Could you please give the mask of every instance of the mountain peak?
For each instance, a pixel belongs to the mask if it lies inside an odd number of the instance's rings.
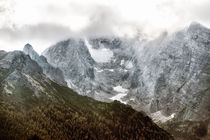
[[[28,43],[24,46],[28,46],[32,47],[32,45]]]
[[[29,51],[34,51],[34,50],[31,44],[27,43],[24,47],[23,50],[25,53]]]
[[[23,51],[26,55],[29,55],[32,60],[36,61],[43,70],[43,73],[49,78],[54,80],[55,81],[56,81],[61,84],[66,86],[67,85],[64,79],[63,74],[61,70],[52,66],[48,63],[46,58],[43,56],[39,56],[39,54],[34,50],[32,46],[29,43],[25,45]]]
[[[24,46],[23,51],[24,53],[28,55],[33,59],[35,59],[35,60],[39,58],[39,56],[37,52],[33,49],[32,45],[31,45],[28,43]]]
[[[188,28],[188,31],[191,32],[199,32],[202,31],[200,32],[205,31],[210,30],[201,24],[197,22],[192,22]]]
[[[190,26],[198,25],[202,25],[198,22],[196,21],[192,21],[194,22],[191,22]]]

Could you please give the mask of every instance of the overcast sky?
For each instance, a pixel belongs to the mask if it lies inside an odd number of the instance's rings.
[[[26,43],[30,43],[40,54],[45,49],[58,41],[72,37],[83,37],[106,36],[124,36],[131,37],[140,33],[152,37],[158,36],[161,32],[166,31],[173,32],[189,25],[192,21],[196,21],[210,28],[210,0],[0,0],[0,50],[21,50]]]

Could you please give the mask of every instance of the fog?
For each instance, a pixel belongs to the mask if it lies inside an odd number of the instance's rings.
[[[22,49],[25,44],[29,43],[40,53],[49,46],[59,41],[72,37],[86,37],[115,36],[132,37],[144,35],[149,38],[154,38],[166,31],[170,33],[188,26],[191,22],[196,21],[210,28],[210,17],[209,13],[210,5],[210,1],[206,0],[148,0],[84,0],[64,0],[60,1],[56,0],[0,0],[0,49],[8,51]]]

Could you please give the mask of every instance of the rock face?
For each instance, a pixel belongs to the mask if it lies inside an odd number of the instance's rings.
[[[0,64],[1,68],[6,69],[14,70],[13,69],[21,70],[25,73],[29,74],[33,74],[35,75],[43,72],[41,67],[34,61],[30,59],[30,57],[26,55],[21,51],[15,51],[11,52],[8,53],[4,52],[3,53],[4,56],[1,59],[1,60]]]
[[[142,81],[147,85],[147,89],[152,96],[152,101],[150,107],[150,112],[154,112],[161,111],[163,115],[169,116],[174,113],[179,114],[179,120],[186,120],[199,118],[203,119],[210,115],[207,108],[209,105],[209,100],[210,86],[209,82],[210,78],[209,71],[210,63],[210,30],[204,27],[199,24],[192,23],[189,28],[182,31],[176,33],[170,36],[165,36],[155,41],[148,44],[139,56],[139,64],[143,71],[142,75],[143,79]],[[184,114],[180,114],[181,111]]]
[[[66,81],[69,87],[84,94],[89,91],[89,92],[93,90],[94,90],[92,86],[94,83],[93,79],[95,78],[93,66],[95,62],[90,55],[88,50],[83,41],[78,39],[79,40],[75,40],[69,39],[70,40],[63,41],[58,43],[47,50],[46,50],[43,54],[47,59],[49,63],[53,65],[55,67],[60,68],[63,72]]]
[[[0,129],[0,139],[9,140],[14,139],[18,140],[27,139],[62,139],[66,140],[71,139],[91,139],[95,140],[102,139],[137,139],[148,140],[152,139],[161,140],[173,140],[173,137],[168,133],[154,124],[150,118],[143,114],[134,110],[129,106],[120,103],[116,101],[112,103],[105,103],[97,101],[88,97],[79,95],[67,87],[57,83],[49,78],[44,74],[41,66],[27,55],[20,51],[16,51],[7,53],[0,50]]]
[[[43,88],[41,88],[41,85],[35,80],[31,77],[35,77],[41,81],[42,81],[41,75],[43,74],[43,70],[42,69],[35,61],[31,60],[29,56],[25,55],[23,52],[19,51],[13,51],[15,52],[10,52],[5,54],[5,55],[0,61],[0,72],[1,70],[0,78],[1,76],[0,80],[1,86],[0,84],[1,92],[2,93],[3,93],[9,96],[9,95],[13,95],[15,92],[16,91],[20,92],[22,91],[18,88],[21,87],[26,87],[28,90],[30,87],[30,91],[33,90],[36,94],[36,96],[40,96],[43,91]],[[23,92],[23,94],[22,97],[24,94]]]
[[[174,135],[178,139],[209,139],[209,134],[210,102],[210,39],[210,30],[197,23],[192,23],[188,28],[169,36],[165,35],[160,38],[145,45],[143,51],[139,53],[139,64],[143,71],[142,75],[143,79],[141,79],[144,83],[152,100],[148,109],[153,119],[161,122],[163,127]],[[162,121],[164,118],[166,121]]]
[[[148,113],[158,121],[157,118],[167,120],[178,117],[179,121],[186,120],[192,120],[208,118],[209,114],[209,91],[210,54],[210,30],[197,23],[192,23],[189,27],[171,35],[164,33],[158,38],[150,42],[140,41],[136,39],[112,38],[98,38],[80,39],[76,40],[72,39],[58,43],[48,49],[42,54],[46,57],[50,64],[61,69],[69,86],[80,93],[94,98],[100,100],[110,101],[110,99],[117,99],[123,102],[131,105],[138,110],[143,110]],[[98,60],[101,50],[107,58],[103,60]],[[117,88],[122,90],[116,90]]]
[[[24,53],[28,55],[42,67],[43,71],[44,74],[51,79],[63,85],[67,86],[67,84],[64,79],[63,72],[58,68],[56,68],[49,64],[44,56],[39,56],[30,44],[26,44],[23,50]]]
[[[69,87],[80,93],[80,94],[89,96],[99,100],[106,101],[111,101],[109,98],[118,93],[114,89],[114,87],[121,86],[123,85],[124,88],[129,88],[132,86],[136,86],[135,80],[131,77],[137,73],[135,68],[136,62],[135,57],[132,56],[133,52],[132,48],[128,47],[128,42],[122,40],[118,38],[100,38],[92,39],[71,39],[64,41],[60,42],[44,51],[42,55],[44,55],[47,59],[50,64],[61,69],[63,71],[64,75]],[[126,80],[130,79],[130,81]]]

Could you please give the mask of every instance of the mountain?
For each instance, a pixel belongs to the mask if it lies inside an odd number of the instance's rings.
[[[178,139],[209,139],[210,113],[210,66],[210,30],[203,26],[197,23],[192,23],[189,27],[171,35],[164,34],[159,38],[145,45],[143,51],[139,51],[139,64],[143,72],[142,75],[143,79],[139,79],[147,86],[141,86],[138,88],[147,90],[150,97],[147,102],[151,101],[148,109],[154,121],[159,123],[164,128],[170,132]],[[142,99],[141,95],[138,99]]]
[[[210,114],[209,109],[210,77],[209,73],[210,71],[210,54],[210,30],[197,23],[192,23],[187,29],[180,31],[169,36],[167,35],[163,36],[160,38],[147,44],[144,49],[139,55],[139,64],[143,72],[141,81],[147,86],[148,93],[152,96],[152,102],[151,100],[149,111],[153,113],[160,111],[163,115],[168,116],[175,114],[175,116],[179,116],[179,120],[189,120],[204,119],[208,118]]]
[[[121,102],[115,101],[112,103],[104,103],[85,96],[78,95],[77,93],[65,86],[56,82],[44,74],[41,66],[28,55],[20,51],[8,52],[0,51],[0,139],[8,140],[15,139],[75,139],[143,139],[147,140],[152,139],[168,140],[173,138],[171,135],[153,123],[151,119],[142,113],[134,110],[129,106],[119,103]]]
[[[35,60],[39,65],[40,66],[42,67],[43,71],[44,74],[49,78],[63,85],[67,86],[67,84],[65,80],[64,79],[63,72],[58,68],[56,68],[50,65],[47,61],[45,57],[41,55],[40,57],[38,54],[33,48],[30,44],[26,44],[24,47],[23,52],[28,55],[29,55],[31,59]]]
[[[49,63],[55,67],[60,68],[63,72],[66,81],[69,87],[81,93],[85,93],[93,90],[91,85],[94,84],[92,79],[94,79],[94,75],[93,70],[94,72],[93,66],[95,62],[90,55],[87,48],[84,45],[84,41],[83,43],[80,39],[76,40],[68,39],[70,40],[63,41],[58,43],[54,46],[47,50],[46,50],[44,54],[49,54],[48,58],[44,55],[47,59]],[[77,86],[79,87],[81,88],[77,88]]]
[[[136,82],[133,78],[138,72],[138,68],[135,69],[136,59],[132,56],[133,52],[132,48],[126,46],[130,44],[126,41],[116,38],[95,38],[97,39],[91,38],[93,39],[71,39],[64,41],[62,41],[52,46],[43,52],[42,55],[45,56],[50,64],[62,70],[64,74],[65,79],[67,82],[69,87],[73,89],[82,95],[86,95],[94,98],[98,100],[110,102],[112,97],[119,93],[119,90],[116,90],[117,88],[124,89],[124,91],[133,86],[136,86]]]
[[[210,113],[210,92],[210,74],[210,30],[198,23],[193,23],[188,27],[172,34],[164,33],[158,38],[150,41],[140,40],[135,38],[131,39],[112,37],[107,37],[76,39],[71,39],[57,43],[43,52],[50,64],[61,69],[64,73],[64,77],[68,77],[69,84],[67,85],[72,88],[80,94],[89,96],[95,99],[110,102],[117,99],[123,103],[131,105],[135,110],[143,110],[153,118],[153,120],[161,124],[171,121],[174,123],[178,123],[187,121],[198,122],[209,119]]]

